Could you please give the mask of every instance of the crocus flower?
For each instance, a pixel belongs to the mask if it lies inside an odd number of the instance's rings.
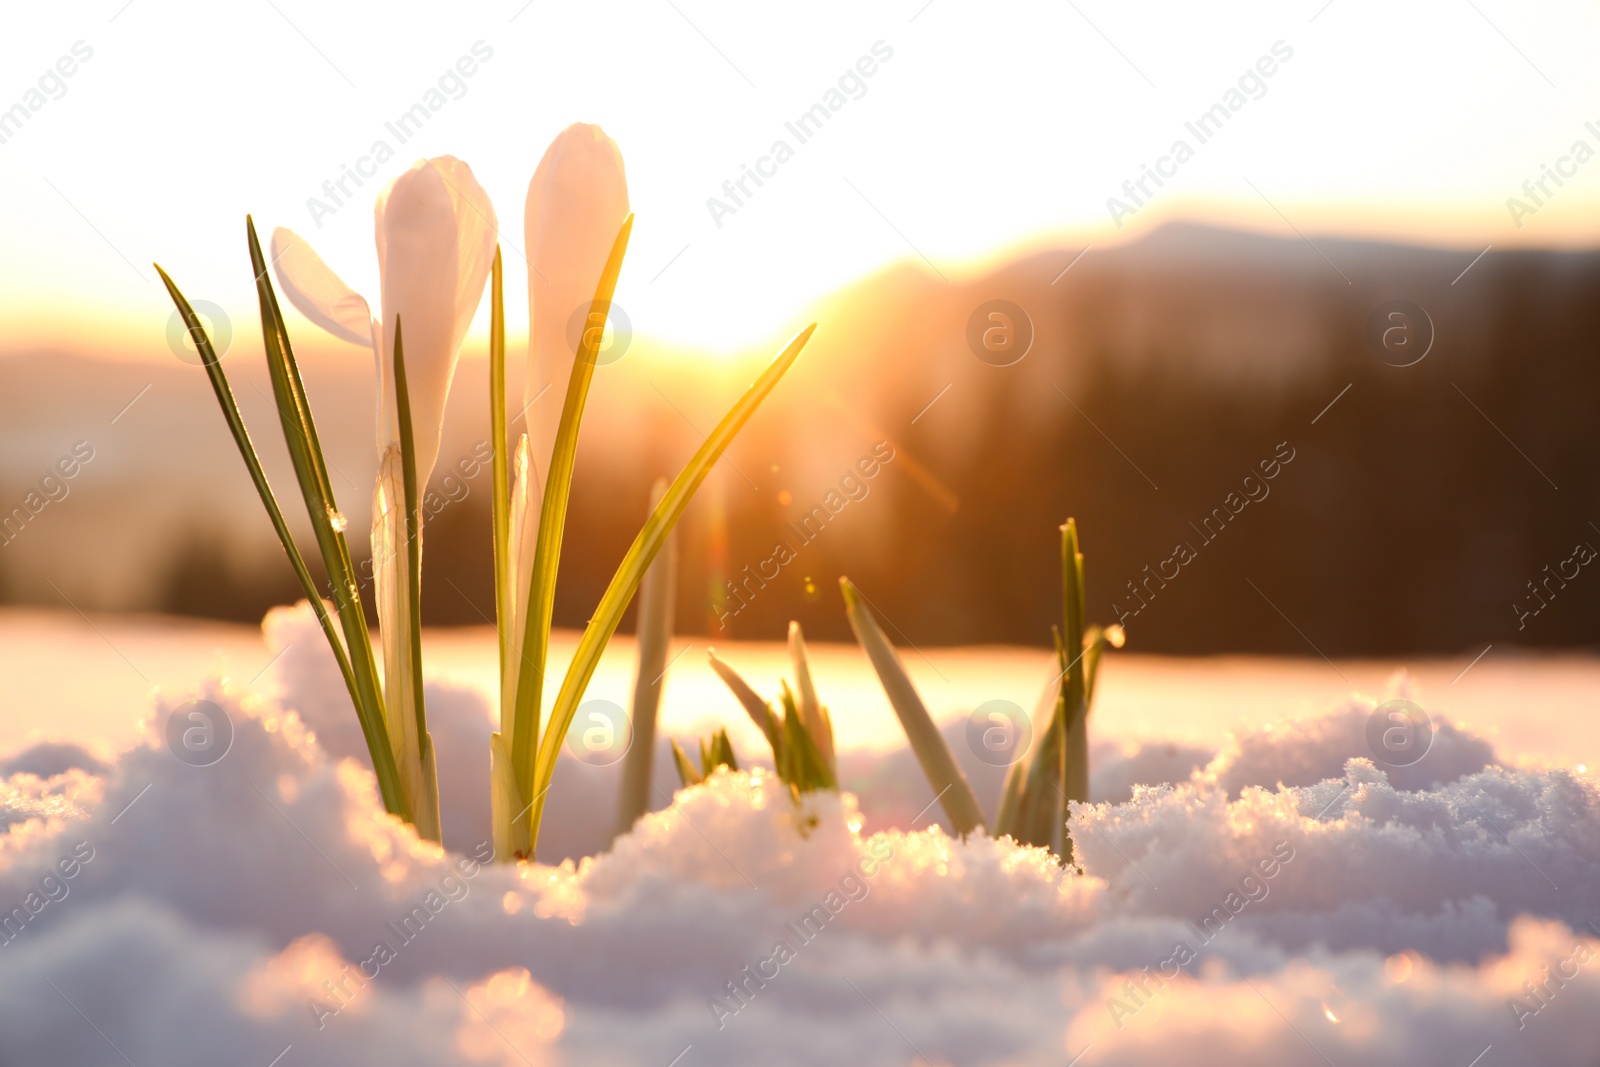
[[[399,443],[391,340],[397,316],[403,321],[405,359],[415,440],[418,484],[425,485],[436,461],[444,408],[461,343],[481,301],[494,254],[497,224],[493,206],[466,164],[452,156],[419,161],[390,184],[376,200],[375,215],[383,318],[373,319],[367,300],[347,286],[302,238],[286,228],[274,230],[271,258],[283,292],[302,314],[338,338],[370,347],[377,363],[377,454]]]
[[[526,198],[524,230],[529,267],[528,290],[531,320],[524,404],[531,402],[548,385],[551,393],[530,412],[531,454],[542,471],[549,462],[567,382],[576,353],[572,320],[587,311],[619,230],[629,213],[629,199],[622,156],[616,144],[597,125],[572,124],[560,133],[547,149],[530,182]]]
[[[418,696],[419,651],[411,646],[412,622],[420,607],[410,601],[409,571],[422,546],[407,535],[392,341],[401,322],[418,487],[425,486],[437,459],[445,405],[462,340],[480,303],[494,254],[497,225],[491,204],[465,163],[447,156],[420,161],[390,184],[376,200],[375,229],[381,281],[382,319],[373,319],[368,302],[343,282],[298,235],[280,227],[273,235],[272,256],[279,282],[290,302],[308,318],[344,341],[369,345],[376,359],[378,388],[376,424],[379,467],[374,494],[372,544],[377,604],[385,658],[385,716],[407,801],[420,836],[439,841],[438,795],[432,748]]]
[[[520,648],[528,621],[526,600],[533,569],[544,486],[566,390],[576,356],[575,316],[587,328],[586,314],[619,231],[630,211],[623,160],[617,146],[598,126],[580,123],[567,126],[548,147],[530,182],[525,205],[525,246],[529,269],[530,332],[524,404],[528,428],[514,453],[511,510],[511,648]],[[505,856],[525,852],[527,843],[510,826],[509,817],[526,810],[531,798],[521,798],[508,765],[513,746],[509,709],[517,686],[520,663],[513,657],[502,680],[502,731],[494,740],[496,848]]]

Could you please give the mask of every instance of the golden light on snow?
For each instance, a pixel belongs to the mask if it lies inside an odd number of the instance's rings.
[[[470,1061],[509,1064],[539,1064],[548,1061],[541,1053],[561,1032],[565,1023],[565,1013],[560,1001],[531,980],[529,970],[519,967],[495,973],[484,982],[472,985],[461,994],[461,1022],[456,1032],[456,1046]]]
[[[250,1015],[259,1018],[275,1016],[290,1011],[303,1011],[307,1000],[326,996],[325,983],[336,980],[346,970],[346,963],[337,945],[326,935],[314,933],[297,938],[276,955],[258,962],[239,982],[236,997],[241,1009]]]
[[[475,905],[450,917],[484,956],[463,955],[439,970],[422,948],[400,950],[418,980],[373,976],[369,944],[414,905],[439,888],[453,857],[405,832],[380,806],[369,771],[309,749],[300,717],[283,713],[268,734],[262,711],[232,702],[237,766],[250,766],[262,792],[299,792],[288,812],[328,855],[320,857],[244,777],[197,777],[154,744],[128,754],[95,818],[107,826],[153,775],[157,784],[117,825],[91,870],[111,870],[116,840],[146,860],[145,870],[125,866],[141,895],[160,891],[176,864],[186,875],[180,903],[206,892],[206,920],[157,919],[136,910],[120,921],[153,947],[149,954],[91,953],[61,991],[73,996],[113,966],[128,968],[115,986],[137,1011],[162,1011],[172,1000],[159,968],[184,976],[199,966],[226,1001],[228,1033],[254,1026],[269,1054],[289,1044],[291,1027],[328,1023],[320,1045],[437,1042],[432,1063],[648,1062],[618,1052],[617,1005],[580,987],[558,998],[522,969],[500,970],[502,946],[530,936],[544,918],[569,926],[533,964],[552,973],[579,954],[617,952],[650,998],[680,997],[671,1019],[698,1016],[705,993],[685,986],[675,957],[697,950],[706,906],[748,908],[757,929],[778,929],[820,898],[821,880],[891,848],[825,935],[844,954],[880,953],[946,916],[982,914],[964,945],[992,954],[984,981],[1029,1011],[1030,1058],[1061,1063],[1138,1049],[1137,1063],[1169,1063],[1198,1026],[1239,1047],[1302,1048],[1305,1035],[1337,1062],[1405,1035],[1432,1041],[1433,1030],[1405,1030],[1429,1000],[1469,1057],[1516,1026],[1511,1012],[1477,1010],[1483,1003],[1527,998],[1524,983],[1569,970],[1600,947],[1566,920],[1525,915],[1506,926],[1487,908],[1459,951],[1506,937],[1507,954],[1442,968],[1398,936],[1345,916],[1329,885],[1393,896],[1398,886],[1423,887],[1425,909],[1466,889],[1456,836],[1431,824],[1440,804],[1484,805],[1490,796],[1514,799],[1499,825],[1529,852],[1475,853],[1481,884],[1504,882],[1506,910],[1519,914],[1544,907],[1543,883],[1523,869],[1574,854],[1568,842],[1594,837],[1594,784],[1561,770],[1475,772],[1477,741],[1440,734],[1437,766],[1467,775],[1441,788],[1401,790],[1363,763],[1346,775],[1343,820],[1321,813],[1338,779],[1266,793],[1253,788],[1310,755],[1336,767],[1359,746],[1370,706],[1358,703],[1269,735],[1259,728],[1239,738],[1215,761],[1216,784],[1185,781],[1083,814],[1083,876],[1065,873],[1051,856],[981,836],[961,842],[937,827],[860,837],[861,814],[880,811],[850,795],[809,795],[798,812],[768,771],[718,775],[648,818],[605,853],[556,865],[486,866],[470,877]],[[1157,985],[1165,964],[1141,947],[1221,896],[1201,877],[1155,898],[1096,828],[1122,848],[1169,861],[1147,871],[1166,890],[1169,870],[1205,870],[1210,856],[1264,857],[1280,839],[1296,850],[1253,909],[1301,908],[1307,893],[1326,894],[1328,912],[1308,911],[1309,936],[1365,939],[1325,962],[1296,958],[1245,983],[1223,952],[1205,952]],[[276,857],[269,882],[202,861],[239,828],[193,824],[201,839],[171,842],[170,817],[195,803],[253,812],[252,830]],[[336,893],[324,901],[287,891],[328,861],[386,898],[375,917]],[[1559,1007],[1526,1028],[1529,1042],[1572,1040],[1583,1020]],[[647,1050],[663,1064],[693,1036],[657,1033],[648,1008],[637,1014]],[[963,989],[933,994],[940,1023],[986,1009]],[[1083,953],[1048,977],[1029,961],[1036,945],[1053,942]],[[1088,918],[1132,939],[1135,952],[1096,956]],[[633,909],[649,906],[663,952],[628,955],[640,931]],[[46,1048],[72,1009],[64,1002],[28,1030]],[[1528,827],[1576,790],[1584,801],[1536,835]],[[793,985],[770,986],[761,996],[781,1027]],[[864,1002],[838,1024],[881,1032],[883,1020]],[[1407,830],[1406,865],[1384,870],[1396,827]],[[314,676],[285,689],[315,719]],[[23,773],[8,782],[26,800],[38,779]],[[0,997],[9,1042],[19,1010]],[[902,974],[927,972],[927,957],[908,956]],[[25,934],[35,945],[59,935],[46,927]],[[77,838],[69,836],[41,850],[51,859]],[[1527,1062],[1555,1062],[1530,1042]],[[70,906],[96,890],[80,879]],[[209,788],[192,798],[177,795],[195,781]],[[134,1062],[161,1062],[135,1045]],[[1321,1011],[1328,1029],[1305,1025]],[[218,1011],[202,999],[194,1015]],[[817,954],[805,966],[831,966]]]

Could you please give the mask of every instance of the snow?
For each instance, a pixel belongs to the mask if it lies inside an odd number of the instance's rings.
[[[1593,1064],[1593,1016],[1600,1007],[1600,785],[1552,759],[1507,758],[1471,728],[1441,721],[1427,757],[1403,769],[1376,760],[1365,731],[1376,701],[1355,695],[1322,712],[1241,728],[1211,743],[1110,740],[1096,746],[1095,804],[1072,809],[1079,873],[1007,840],[953,840],[902,775],[915,773],[903,752],[849,755],[844,776],[862,791],[792,798],[761,766],[673,793],[676,776],[658,760],[661,806],[609,849],[616,772],[564,760],[546,817],[545,864],[520,869],[485,863],[488,706],[476,688],[438,679],[428,684],[449,851],[425,844],[382,812],[343,690],[305,616],[289,611],[266,623],[280,656],[271,693],[213,678],[153,700],[138,740],[113,757],[41,742],[5,756],[0,802],[0,984],[0,1025],[7,1067],[57,1063],[292,1064],[744,1064],[1160,1064],[1205,1061],[1259,1064]],[[194,699],[213,701],[234,725],[226,756],[204,767],[177,759],[167,746],[167,717]],[[998,786],[968,768],[986,806]],[[1384,697],[1420,692],[1403,678]]]

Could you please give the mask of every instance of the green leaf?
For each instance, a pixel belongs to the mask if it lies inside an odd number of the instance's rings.
[[[725,766],[731,771],[739,771],[738,763],[728,735],[725,729],[720,729],[713,737],[713,758],[716,764]]]
[[[1052,627],[1052,635],[1057,650],[1056,673],[1046,688],[1034,717],[1034,745],[1029,755],[1027,771],[1021,773],[1021,794],[1009,831],[1020,843],[1048,848],[1057,850],[1056,816],[1061,815],[1064,824],[1064,797],[1061,785],[1065,756],[1063,741],[1064,701],[1062,680],[1069,664],[1061,652],[1059,627]]]
[[[851,627],[877,674],[888,698],[900,721],[913,751],[957,834],[963,836],[984,827],[983,815],[971,788],[944,739],[933,722],[898,656],[849,579],[841,577],[840,582]]]
[[[830,726],[821,707],[809,668],[803,632],[798,621],[791,620],[788,632],[788,649],[796,680],[797,700],[802,722],[816,744],[825,764],[831,769],[836,769]]]
[[[1084,558],[1080,549],[1075,519],[1069,517],[1062,529],[1062,553],[1064,632],[1059,639],[1060,656],[1064,663],[1065,676],[1062,693],[1062,723],[1061,802],[1058,824],[1054,829],[1060,836],[1059,853],[1065,862],[1071,859],[1071,842],[1066,829],[1070,801],[1089,802],[1089,764],[1087,730],[1088,688],[1086,656],[1091,652],[1085,638],[1086,596],[1084,581]]]
[[[530,584],[525,597],[522,657],[525,666],[519,670],[511,734],[517,782],[525,797],[535,795],[537,753],[544,747],[539,735],[543,681],[546,667],[555,588],[581,422],[603,332],[603,321],[599,328],[591,327],[582,330],[553,447],[540,517]],[[590,307],[591,317],[597,309],[608,310],[620,272],[634,217],[630,213],[618,233]],[[543,804],[535,805],[534,826]]]
[[[203,325],[185,297],[158,263],[156,267],[200,352],[201,359],[229,429],[303,591],[314,612],[338,664],[362,727],[385,806],[390,813],[404,816],[399,777],[380,707],[368,702],[368,695],[337,631],[265,475],[226,376]]]
[[[581,637],[552,709],[550,723],[540,744],[535,768],[530,838],[535,848],[544,801],[542,790],[551,782],[561,743],[606,646],[648,568],[665,543],[668,535],[718,458],[795,361],[816,328],[813,324],[800,332],[721,420],[670,486],[666,494],[621,561]]]
[[[713,669],[728,687],[752,720],[763,731],[773,752],[775,762],[779,757],[782,745],[781,725],[769,706],[733,668],[717,657],[713,649],[709,654],[709,662]]]
[[[421,566],[421,524],[413,426],[403,351],[402,324],[398,315],[395,322],[394,365],[401,454],[406,536],[401,550],[405,553],[406,675],[411,685],[402,702],[410,705],[415,716],[415,731],[419,746],[416,754],[421,770],[421,795],[416,799],[413,813],[419,837],[437,842],[442,840],[440,807],[431,738],[427,729],[423,690],[422,654],[420,628]],[[400,620],[384,620],[387,625],[396,625]]]
[[[1069,786],[1068,777],[1072,762],[1072,750],[1076,710],[1070,701],[1071,684],[1064,683],[1057,702],[1055,719],[1052,730],[1056,737],[1055,752],[1055,796],[1049,798],[1054,815],[1048,830],[1050,848],[1064,859],[1070,857],[1070,841],[1067,836],[1066,822],[1070,797],[1067,790]],[[1067,651],[1059,631],[1053,633],[1059,662],[1063,664],[1063,673],[1069,680],[1077,666],[1067,660]]]
[[[1009,835],[1020,842],[1018,823],[1020,804],[1026,790],[1027,759],[1019,758],[1009,766],[1003,782],[1001,797],[994,823],[994,835],[997,839]]]
[[[781,700],[786,712],[783,719],[784,759],[778,766],[779,777],[799,793],[823,790],[836,790],[838,786],[836,777],[824,759],[819,746],[811,735],[792,692],[785,681],[782,685]]]
[[[700,742],[700,760],[702,780],[710,778],[714,770],[721,765],[732,771],[738,771],[738,765],[725,729],[720,729],[715,733]]]
[[[1100,663],[1105,647],[1122,648],[1126,640],[1125,632],[1120,625],[1114,624],[1108,627],[1090,626],[1085,635],[1085,699],[1086,707],[1092,710],[1095,689],[1098,679]]]
[[[510,499],[505,373],[505,333],[502,262],[500,249],[497,244],[492,265],[490,344],[490,408],[491,438],[493,442],[491,491],[496,611],[500,669],[500,677],[505,676],[510,650],[505,620],[509,619],[512,594],[509,557],[510,539],[509,521]]]
[[[342,529],[343,521],[336,504],[304,387],[270,278],[270,269],[261,249],[252,220],[247,216],[247,238],[257,289],[269,372],[288,450],[329,579],[359,695],[356,705],[369,749],[386,736],[382,728],[383,700],[360,592]],[[401,795],[392,810],[410,822],[413,817]]]
[[[685,787],[698,784],[703,781],[704,775],[693,765],[676,740],[672,738],[670,742],[675,762],[682,782]]]
[[[323,599],[294,540],[261,465],[226,376],[203,324],[179,289],[159,264],[154,264],[198,348],[202,362],[233,438],[305,595],[312,606],[333,651],[353,700],[357,700],[355,680],[342,642],[334,630]]]
[[[1050,847],[1068,863],[1074,850],[1065,826],[1071,802],[1089,802],[1088,716],[1101,652],[1106,643],[1121,644],[1121,628],[1085,627],[1084,558],[1079,546],[1075,521],[1069,518],[1062,528],[1063,626],[1053,629],[1059,671],[1053,683],[1055,694],[1050,718],[1038,725],[1043,727],[1029,769],[1017,778],[1018,793],[1008,826],[1020,842]],[[1007,789],[1014,784],[1008,776]]]
[[[668,665],[667,654],[671,645],[677,564],[677,539],[675,530],[663,551],[647,570],[638,596],[637,629],[637,661],[631,710],[632,743],[624,759],[616,834],[626,833],[648,810],[656,742],[656,726]],[[667,489],[666,479],[658,479],[652,489],[650,511],[658,506]]]
[[[1049,749],[1057,701],[1059,697],[1059,662],[1035,706],[1031,721],[1032,742],[1027,751],[1019,755],[1008,771],[1003,785],[1001,799],[994,826],[994,837],[1010,836],[1022,844],[1049,844],[1043,840],[1032,840],[1029,829],[1032,809],[1030,797],[1042,788],[1053,794],[1053,789],[1047,784],[1036,780],[1032,770],[1041,753]]]
[[[1083,700],[1086,691],[1081,654],[1084,647],[1085,617],[1085,593],[1083,579],[1084,560],[1080,550],[1075,519],[1069,518],[1061,528],[1062,538],[1061,545],[1063,588],[1063,630],[1060,636],[1064,671],[1062,683],[1069,713],[1074,713]],[[1065,659],[1068,654],[1075,658],[1069,662]]]

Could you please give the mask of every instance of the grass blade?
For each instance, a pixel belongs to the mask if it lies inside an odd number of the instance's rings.
[[[1013,836],[1022,844],[1053,848],[1051,822],[1058,806],[1061,756],[1060,749],[1059,710],[1061,697],[1059,680],[1055,680],[1046,692],[1041,708],[1034,721],[1035,740],[1026,771],[1022,777],[1022,795],[1019,800]]]
[[[616,835],[625,834],[648,809],[655,750],[657,721],[668,663],[667,656],[672,636],[677,564],[677,538],[675,530],[669,537],[664,550],[646,571],[638,596],[637,631],[637,667],[631,708],[632,742],[624,761]],[[652,489],[651,512],[658,506],[667,489],[666,479],[658,479]]]
[[[1064,632],[1060,638],[1059,655],[1063,662],[1065,674],[1061,701],[1062,719],[1061,808],[1053,832],[1060,835],[1058,853],[1066,862],[1071,860],[1071,842],[1066,829],[1070,801],[1087,803],[1089,799],[1089,764],[1087,730],[1087,657],[1090,651],[1085,642],[1086,598],[1084,584],[1084,558],[1080,549],[1075,519],[1069,517],[1062,529],[1062,559]]]
[[[782,683],[781,700],[785,710],[783,722],[783,761],[777,765],[780,779],[788,783],[796,793],[838,789],[837,779],[831,768],[824,760],[817,740],[812,736],[794,696],[786,681]]]
[[[1085,700],[1086,708],[1091,710],[1103,652],[1107,646],[1120,649],[1125,644],[1126,636],[1121,625],[1113,624],[1107,627],[1093,626],[1088,628],[1085,637]]]
[[[971,788],[944,739],[933,722],[893,648],[847,578],[841,578],[840,582],[851,627],[875,670],[929,783],[936,792],[955,832],[962,836],[985,826],[983,815]]]
[[[718,766],[727,767],[729,771],[737,772],[739,768],[729,739],[725,729],[720,729],[708,738],[701,739],[699,743],[700,755],[700,781],[710,778]]]
[[[1084,562],[1074,520],[1070,518],[1061,528],[1063,625],[1054,629],[1058,671],[1053,682],[1055,692],[1052,710],[1036,748],[1016,807],[1015,837],[1022,843],[1049,847],[1067,863],[1072,859],[1072,843],[1065,827],[1071,802],[1089,801],[1089,768],[1087,718],[1094,674],[1103,644],[1122,638],[1120,629],[1113,635],[1096,628],[1086,633],[1085,617]]]
[[[491,499],[492,513],[496,614],[501,678],[505,677],[510,638],[504,623],[511,615],[509,522],[510,502],[505,374],[505,336],[502,258],[497,244],[492,266],[490,345],[490,408],[491,438],[493,442]]]
[[[814,324],[801,332],[780,354],[727,413],[682,470],[621,561],[581,637],[551,711],[550,723],[539,746],[535,769],[530,839],[535,848],[545,797],[540,790],[551,782],[562,741],[605,647],[641,581],[644,572],[662,548],[669,533],[718,458],[795,361],[815,330]]]
[[[1066,860],[1070,854],[1070,841],[1066,832],[1066,821],[1069,811],[1069,801],[1076,798],[1068,795],[1068,776],[1073,764],[1074,724],[1078,717],[1069,695],[1071,685],[1069,681],[1064,683],[1057,700],[1055,716],[1052,731],[1055,736],[1055,796],[1050,798],[1055,814],[1048,829],[1050,848]],[[1070,662],[1059,629],[1054,634],[1058,660],[1062,665],[1063,674],[1070,680],[1076,665]]]
[[[356,699],[355,682],[342,641],[334,629],[323,599],[295,542],[264,472],[226,376],[202,323],[185,297],[159,264],[154,264],[186,325],[190,336],[194,340],[229,429],[298,580],[321,625],[333,651],[353,700]]]
[[[1056,700],[1059,694],[1059,664],[1052,666],[1048,679],[1034,708],[1031,719],[1032,741],[1027,751],[1021,753],[1008,770],[1003,786],[1001,799],[994,826],[994,837],[1010,836],[1020,844],[1039,844],[1030,839],[1029,822],[1031,815],[1029,799],[1038,787],[1031,774],[1039,752],[1045,749],[1053,725]]]
[[[720,729],[711,738],[708,755],[710,761],[705,768],[707,775],[714,766],[725,766],[731,771],[736,772],[740,769],[726,729]]]
[[[405,567],[404,631],[405,637],[403,679],[391,679],[391,685],[403,686],[401,706],[414,714],[414,735],[418,743],[415,752],[406,752],[402,758],[418,760],[419,795],[413,799],[413,814],[418,834],[425,840],[441,842],[440,807],[431,738],[427,730],[423,691],[420,621],[421,569],[421,524],[413,426],[403,352],[402,325],[398,316],[395,323],[394,365],[401,452],[405,537],[402,549]],[[384,620],[387,625],[401,623],[399,619]]]
[[[1014,837],[1021,843],[1056,850],[1058,836],[1055,830],[1057,816],[1065,820],[1065,799],[1061,784],[1065,761],[1063,726],[1066,720],[1064,709],[1064,678],[1068,669],[1068,661],[1062,654],[1059,627],[1052,627],[1052,635],[1057,653],[1054,675],[1043,693],[1034,718],[1035,741],[1028,768],[1023,777],[1023,793],[1018,806]]]
[[[710,665],[727,686],[753,721],[765,734],[776,760],[781,752],[781,725],[769,706],[733,668],[717,657],[714,650],[708,654]]]
[[[515,655],[519,654],[521,644],[513,630],[515,616],[512,522],[511,464],[508,460],[509,439],[506,413],[504,289],[502,251],[497,243],[491,269],[491,299],[489,401],[492,450],[491,495],[496,622],[501,687],[499,697],[502,731],[509,728],[509,713],[516,688]],[[513,825],[513,817],[524,805],[516,783],[513,759],[506,735],[498,731],[491,735],[491,813],[495,853],[500,862],[510,862],[527,849],[521,821]],[[526,469],[526,438],[518,445],[522,466]]]
[[[1063,631],[1060,636],[1064,675],[1062,681],[1069,715],[1075,715],[1084,700],[1086,691],[1083,661],[1085,628],[1084,558],[1080,549],[1075,520],[1070,517],[1062,527]]]
[[[797,700],[802,722],[814,740],[825,763],[831,770],[835,768],[835,763],[830,726],[827,722],[818,698],[809,667],[803,633],[799,623],[791,620],[788,632],[788,649],[796,680]]]
[[[380,728],[383,700],[360,593],[342,529],[345,522],[338,511],[304,388],[252,219],[247,216],[247,237],[260,306],[264,345],[271,379],[288,449],[329,580],[359,696],[356,706],[368,744],[385,735]],[[413,817],[401,795],[399,814],[409,821]]]
[[[703,780],[704,776],[689,759],[675,739],[670,741],[674,760],[684,787],[700,784]]]
[[[373,761],[374,771],[386,809],[392,814],[405,815],[398,773],[381,713],[374,716],[358,674],[352,664],[345,643],[335,629],[325,603],[294,540],[265,475],[226,376],[202,323],[185,297],[161,267],[155,266],[195,341],[223,415],[290,563],[329,643],[349,691]]]
[[[1020,804],[1026,789],[1026,759],[1018,759],[1009,766],[1003,782],[1000,800],[994,822],[993,835],[997,838],[1009,836],[1020,841],[1018,827]]]
[[[534,794],[535,765],[543,742],[539,735],[542,695],[557,573],[581,421],[603,334],[603,325],[582,331],[551,456],[536,542],[532,574],[526,593],[519,679],[515,695],[512,743],[517,782],[526,797]],[[597,308],[608,309],[619,276],[634,217],[630,213],[618,233],[590,307],[591,317]]]
[[[537,467],[532,461],[528,435],[524,433],[517,436],[511,455],[509,493],[505,613],[497,617],[498,629],[503,635],[507,651],[501,674],[500,728],[510,753],[515,749],[514,736],[516,694],[522,674],[522,651],[526,620],[524,600],[532,570],[532,546],[537,538],[538,510],[543,495],[537,477]],[[520,810],[523,805],[519,802],[512,811]]]

